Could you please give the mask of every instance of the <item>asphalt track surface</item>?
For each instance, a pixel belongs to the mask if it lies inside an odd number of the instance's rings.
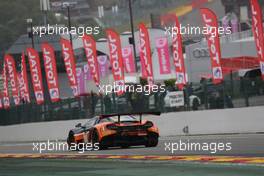
[[[264,157],[264,134],[235,134],[231,135],[218,135],[186,136],[182,136],[160,137],[159,143],[157,147],[150,148],[146,148],[143,146],[135,147],[131,147],[126,149],[116,148],[110,148],[106,150],[98,151],[75,151],[61,150],[43,151],[40,153],[67,154],[79,154],[83,152],[82,154],[103,155],[136,155],[149,156],[153,155],[164,156],[192,155],[202,155],[213,156],[217,155],[232,156],[261,157]],[[33,151],[34,146],[33,143],[38,143],[41,141],[35,141],[28,143],[0,143],[0,154],[7,154],[11,153],[18,154],[38,154],[41,152],[35,148]],[[207,148],[200,148],[200,150],[197,148],[190,149],[184,148],[184,144],[189,144],[193,143],[197,145],[203,146],[204,144],[208,145],[212,145],[211,149]],[[223,148],[215,148],[215,143],[219,145],[219,143],[224,144],[230,143],[232,149],[228,151],[225,150],[221,151]],[[180,150],[180,143],[184,143],[182,147]],[[167,144],[171,144],[169,149]],[[43,142],[47,144],[47,141],[42,141]],[[51,141],[49,142],[58,142],[58,141]],[[65,141],[59,141],[60,143]],[[174,147],[171,146],[174,144]]]
[[[72,160],[44,159],[40,160],[32,159],[0,159],[0,175],[3,176],[73,176],[145,176],[263,176],[264,171],[264,167],[258,166],[233,165],[209,164],[190,163],[168,162],[155,162],[129,161],[127,162],[111,160]]]
[[[210,176],[262,176],[264,172],[264,134],[234,134],[232,135],[174,136],[170,137],[164,137],[160,138],[159,145],[153,148],[137,147],[132,147],[127,149],[115,148],[111,148],[107,150],[99,151],[84,151],[84,154],[77,151],[56,151],[39,153],[38,151],[33,151],[33,143],[0,143],[0,176],[56,176],[119,176],[137,176],[141,175],[148,176]],[[179,143],[179,141],[185,142],[204,143],[232,143],[232,150],[229,152],[221,152],[214,154],[209,152],[195,151],[179,151],[172,154],[170,151],[165,151],[165,143]]]

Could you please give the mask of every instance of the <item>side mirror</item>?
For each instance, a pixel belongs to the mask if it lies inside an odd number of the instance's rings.
[[[79,128],[83,126],[81,125],[83,124],[79,123],[74,127]]]

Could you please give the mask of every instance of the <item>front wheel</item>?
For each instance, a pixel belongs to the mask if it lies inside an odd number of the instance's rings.
[[[75,142],[74,139],[74,133],[73,132],[69,132],[68,138],[67,139],[68,149],[71,150],[71,146],[73,146]]]
[[[92,140],[91,141],[94,148],[95,148],[96,145],[98,148],[98,150],[103,150],[107,149],[107,147],[99,143],[99,136],[97,131],[95,131],[97,130],[93,131],[92,136]]]

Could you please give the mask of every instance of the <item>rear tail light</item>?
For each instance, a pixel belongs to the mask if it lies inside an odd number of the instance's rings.
[[[153,123],[149,121],[148,120],[144,126],[147,128],[151,128],[153,125]]]
[[[117,130],[118,128],[119,127],[113,124],[111,124],[106,126],[108,128],[106,129],[113,130]]]

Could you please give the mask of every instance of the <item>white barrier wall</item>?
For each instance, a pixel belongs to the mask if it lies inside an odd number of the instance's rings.
[[[264,106],[259,107],[239,108],[234,109],[216,110],[190,112],[170,113],[162,115],[160,118],[149,118],[151,121],[152,119],[158,124],[160,131],[161,136],[183,135],[183,127],[188,126],[190,135],[210,134],[243,133],[255,133],[264,132]]]
[[[40,141],[53,140],[57,140],[66,139],[70,128],[71,130],[76,124],[85,122],[85,120],[71,120],[69,121],[57,121],[53,122],[31,123],[18,125],[4,126],[0,126],[0,142],[6,142],[25,141]]]
[[[147,117],[147,119],[153,120],[158,126],[160,130],[160,135],[162,136],[183,135],[183,127],[188,126],[190,135],[209,134],[243,133],[251,133],[264,132],[264,107],[251,107],[249,108],[243,108],[220,110],[197,111],[195,112],[183,112],[162,114],[161,116],[153,117]],[[0,142],[25,141],[34,141],[57,140],[66,139],[69,129],[73,128],[78,122],[84,123],[86,120],[73,120],[69,121],[58,121],[54,122],[34,123],[17,125],[7,126],[0,126]]]

